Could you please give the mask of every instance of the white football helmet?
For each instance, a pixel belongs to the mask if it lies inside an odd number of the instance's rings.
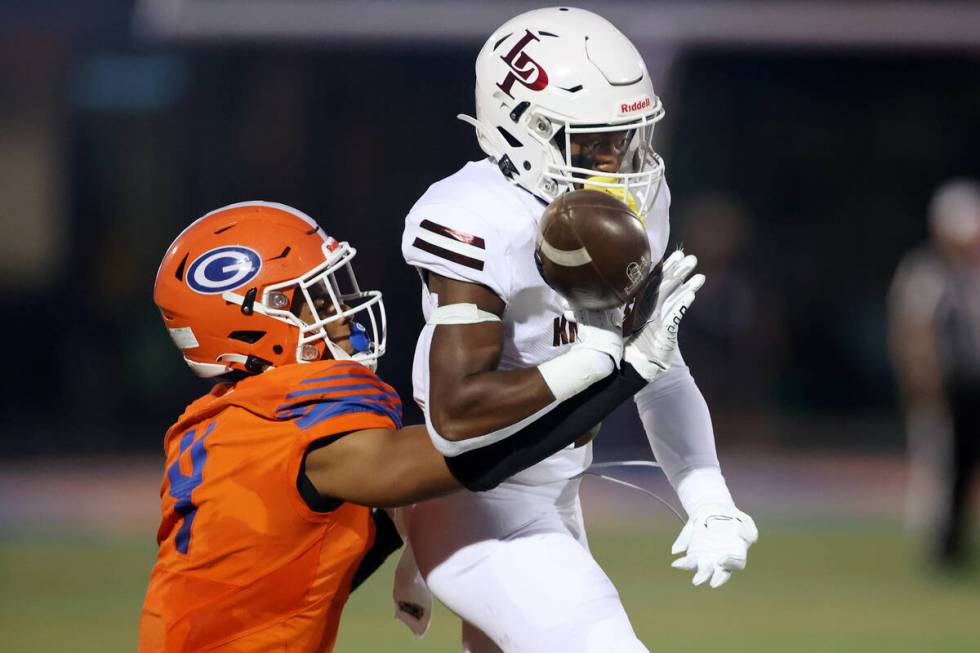
[[[651,144],[655,125],[664,115],[662,104],[654,92],[645,64],[635,47],[620,31],[599,15],[580,9],[562,7],[534,10],[512,18],[493,33],[476,59],[476,119],[461,114],[459,118],[475,126],[481,149],[497,163],[503,173],[515,183],[547,202],[574,188],[594,188],[620,197],[643,218],[653,203],[663,178],[664,163]],[[625,132],[625,154],[618,172],[598,172],[589,157],[572,157],[571,139],[574,134]]]

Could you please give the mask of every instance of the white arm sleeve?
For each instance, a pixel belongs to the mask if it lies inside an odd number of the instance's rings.
[[[652,450],[688,514],[695,512],[697,506],[709,503],[731,504],[732,499],[721,473],[716,452],[712,422],[705,400],[678,351],[670,369],[640,391],[634,398]]]

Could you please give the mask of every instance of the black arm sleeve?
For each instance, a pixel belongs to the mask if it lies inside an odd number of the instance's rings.
[[[482,491],[492,489],[505,479],[563,449],[599,423],[619,405],[640,391],[648,383],[629,363],[622,361],[620,369],[558,405],[539,419],[510,436],[487,446],[445,459],[450,472],[469,490]]]

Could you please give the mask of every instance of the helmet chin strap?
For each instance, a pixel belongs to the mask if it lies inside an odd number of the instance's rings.
[[[352,322],[349,340],[354,350],[353,354],[349,353],[333,342],[329,339],[325,339],[325,343],[329,352],[335,360],[354,360],[373,370],[376,368],[376,361],[372,360],[368,361],[362,361],[357,358],[358,354],[366,353],[371,351],[371,340],[367,333],[366,327],[357,322]]]
[[[354,360],[353,356],[337,345],[328,339],[325,339],[325,343],[334,360]]]
[[[477,134],[478,143],[486,154],[494,158],[499,158],[505,150],[500,141],[500,136],[490,127],[477,119],[465,114],[458,114],[456,118],[474,127]]]

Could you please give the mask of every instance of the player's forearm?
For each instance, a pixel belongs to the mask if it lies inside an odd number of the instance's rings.
[[[443,454],[451,457],[507,439],[525,431],[560,407],[568,408],[568,402],[578,401],[582,392],[611,375],[616,368],[612,357],[605,352],[584,348],[574,348],[534,368],[516,371],[515,375],[539,375],[547,388],[547,394],[542,390],[535,390],[536,394],[528,393],[515,384],[499,389],[502,394],[507,393],[502,401],[488,391],[479,393],[479,400],[491,399],[490,403],[485,405],[488,419],[480,426],[474,429],[475,435],[453,441],[445,438],[431,418],[431,409],[426,412],[427,423],[434,446]],[[501,408],[508,397],[512,397],[514,402],[507,407],[522,406],[524,410],[506,412]],[[570,440],[575,441],[593,426],[595,421],[575,432]]]
[[[485,435],[518,423],[547,407],[555,401],[554,395],[536,367],[510,370],[495,370],[476,373],[448,383],[439,384],[434,378],[429,400],[430,418],[435,429],[444,438],[451,441],[459,441]]]
[[[440,324],[434,328],[429,355],[429,383],[426,407],[428,423],[443,441],[456,442],[486,435],[516,423],[534,414],[555,400],[544,379],[536,368],[499,370],[503,346],[503,325],[497,321],[473,324]]]
[[[644,386],[647,382],[625,361],[622,366],[577,394],[554,405],[550,411],[539,419],[525,425],[507,438],[447,459],[447,463],[452,472],[468,489],[476,491],[491,489],[505,479],[561,450],[595,426],[618,406]]]
[[[369,429],[352,433],[326,446],[311,452],[306,458],[305,473],[320,494],[358,504],[379,507],[391,507],[413,503],[449,493],[462,487],[449,470],[442,456],[433,448],[424,425],[406,427],[398,430],[384,429]]]
[[[716,451],[713,429],[707,404],[685,365],[679,359],[665,375],[646,387],[634,397],[654,455],[675,489],[686,510],[690,513],[697,504],[731,502],[731,497],[721,473]]]

